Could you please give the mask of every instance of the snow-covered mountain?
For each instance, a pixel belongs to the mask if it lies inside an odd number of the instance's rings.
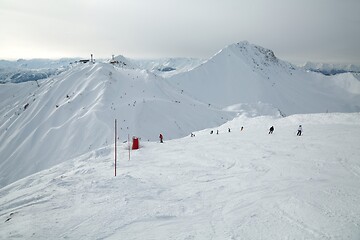
[[[167,81],[145,70],[132,69],[117,67],[107,63],[87,63],[83,65],[77,65],[70,70],[54,78],[41,81],[39,88],[35,82],[16,84],[3,84],[0,89],[0,113],[2,117],[0,128],[0,152],[2,156],[0,164],[0,187],[28,175],[55,165],[64,160],[89,151],[100,146],[107,146],[113,142],[114,130],[114,119],[118,120],[120,141],[126,140],[128,135],[140,137],[143,141],[156,140],[161,132],[166,139],[177,138],[190,134],[190,132],[212,126],[216,126],[232,119],[237,113],[218,110],[187,96],[169,85]]]
[[[140,150],[132,151],[130,162],[128,158],[127,144],[118,144],[117,176],[114,178],[114,156],[112,144],[90,151],[85,154],[38,173],[0,189],[0,239],[157,239],[161,240],[176,239],[230,239],[234,240],[249,239],[341,239],[358,240],[360,235],[360,166],[359,157],[360,113],[327,113],[329,114],[295,115],[284,118],[276,118],[269,116],[252,118],[240,117],[218,127],[219,134],[209,135],[210,128],[195,133],[196,137],[189,137],[168,141],[163,144],[146,142]],[[299,123],[303,124],[304,135],[298,138],[295,133]],[[275,126],[274,134],[270,135],[266,132],[271,125]],[[239,126],[245,126],[241,132]]]
[[[120,55],[115,58],[115,62],[76,63],[62,72],[36,82],[8,83],[0,84],[0,234],[0,239],[124,239],[357,239],[360,235],[359,181],[360,171],[358,141],[359,143],[360,82],[351,74],[341,74],[329,77],[304,70],[277,58],[271,50],[244,41],[226,47],[205,62],[182,59],[137,62]],[[114,119],[118,121],[118,177],[114,177]],[[133,136],[140,137],[140,150],[131,152],[130,162],[127,139]],[[295,133],[299,124],[303,125],[304,135],[298,138]],[[165,144],[155,143],[160,133],[164,134]],[[275,134],[268,134],[269,126],[275,126]],[[195,137],[187,136],[194,131]]]
[[[257,105],[259,102],[272,105],[274,109],[278,109],[285,115],[300,113],[335,112],[345,112],[360,111],[360,81],[351,75],[344,76],[327,77],[321,74],[307,72],[291,64],[278,59],[272,51],[246,42],[240,42],[240,43],[229,45],[200,66],[191,71],[173,76],[169,79],[173,85],[187,93],[200,101],[222,108],[227,108],[240,103],[251,105]]]
[[[0,116],[4,119],[0,123],[0,152],[1,156],[0,169],[0,187],[31,174],[48,168],[66,160],[112,143],[114,134],[114,118],[119,122],[119,140],[124,141],[133,136],[141,137],[141,141],[155,141],[161,132],[166,140],[183,137],[194,131],[217,126],[226,122],[241,114],[253,117],[263,115],[284,116],[296,113],[335,112],[360,112],[360,82],[349,74],[345,78],[339,75],[334,77],[326,77],[321,74],[309,73],[278,59],[272,51],[246,42],[242,42],[224,48],[212,58],[192,69],[165,79],[150,70],[142,70],[140,66],[121,55],[115,58],[119,63],[113,65],[109,63],[95,63],[75,64],[66,71],[54,77],[39,81],[39,86],[33,82],[14,84],[9,83],[0,85]],[[183,66],[192,66],[191,61]],[[177,61],[178,66],[183,61]]]

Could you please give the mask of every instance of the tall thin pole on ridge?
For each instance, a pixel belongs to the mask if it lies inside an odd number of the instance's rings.
[[[114,152],[115,156],[115,175],[116,177],[116,172],[117,156],[117,121],[115,118],[115,145],[114,149],[115,153]]]
[[[128,133],[128,140],[129,154],[129,162],[130,160],[130,138]]]

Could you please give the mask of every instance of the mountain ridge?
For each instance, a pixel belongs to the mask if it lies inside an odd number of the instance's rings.
[[[258,102],[268,103],[279,109],[286,115],[297,113],[311,113],[331,111],[358,111],[360,105],[357,94],[348,91],[347,87],[330,86],[336,79],[318,74],[310,73],[287,62],[277,59],[274,53],[270,50],[244,42],[230,45],[220,51],[207,61],[191,71],[173,76],[170,79],[176,87],[183,90],[201,101],[221,107],[225,107],[240,103],[255,104]],[[358,80],[349,78],[350,85],[357,85]],[[320,98],[321,103],[317,102]]]
[[[145,70],[132,69],[117,67],[107,63],[87,63],[78,65],[54,78],[40,81],[40,88],[33,82],[18,84],[5,84],[0,89],[0,96],[5,99],[1,102],[0,113],[5,120],[0,126],[0,140],[3,144],[0,147],[2,158],[0,171],[1,175],[0,183],[3,185],[22,177],[57,164],[61,161],[84,153],[94,148],[111,144],[113,140],[114,119],[118,120],[119,127],[118,131],[119,141],[126,141],[129,135],[139,137],[144,141],[156,141],[160,132],[168,139],[183,137],[193,131],[202,129],[207,126],[217,126],[233,118],[237,114],[212,108],[200,102],[194,100],[173,88],[162,78]],[[20,162],[29,164],[33,159],[37,159],[32,166],[24,169],[21,165],[17,166]],[[204,124],[204,117],[209,120]]]

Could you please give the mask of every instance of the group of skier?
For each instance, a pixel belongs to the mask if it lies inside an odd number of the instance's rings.
[[[302,130],[303,132],[302,127],[302,125],[299,125],[297,132],[297,136],[301,136],[302,134]],[[274,131],[275,130],[273,126],[271,126],[269,130],[269,133],[267,134],[272,134]]]
[[[297,136],[301,136],[302,134],[302,125],[299,125],[297,132]],[[275,130],[274,126],[271,126],[269,129],[269,133],[267,134],[273,134],[274,130]],[[160,143],[163,143],[163,135],[161,134],[159,135]],[[190,137],[195,137],[195,134],[193,133],[191,133]],[[212,134],[215,132],[212,130],[211,129],[210,134]],[[216,134],[219,134],[219,130],[216,130]],[[228,132],[231,132],[231,130],[232,129],[228,128]],[[241,131],[243,131],[243,125],[241,128]]]
[[[297,132],[297,136],[301,136],[302,134],[302,125],[299,125]],[[275,130],[274,126],[271,126],[269,129],[269,133],[267,134],[273,134],[274,130]],[[212,134],[215,132],[212,130],[211,129],[210,134]],[[231,132],[231,130],[232,129],[228,128],[228,132]],[[243,125],[241,128],[241,131],[243,131],[244,127],[243,129]],[[192,132],[191,135],[192,137],[195,136]],[[217,129],[216,134],[219,134],[219,132]]]

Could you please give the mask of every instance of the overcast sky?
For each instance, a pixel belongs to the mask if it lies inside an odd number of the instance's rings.
[[[272,50],[281,59],[300,64],[307,61],[352,63],[360,64],[360,0],[0,0],[0,59],[35,58],[87,57],[92,53],[98,58],[110,58],[112,54],[135,58],[186,57],[208,58],[229,44],[245,40]]]

